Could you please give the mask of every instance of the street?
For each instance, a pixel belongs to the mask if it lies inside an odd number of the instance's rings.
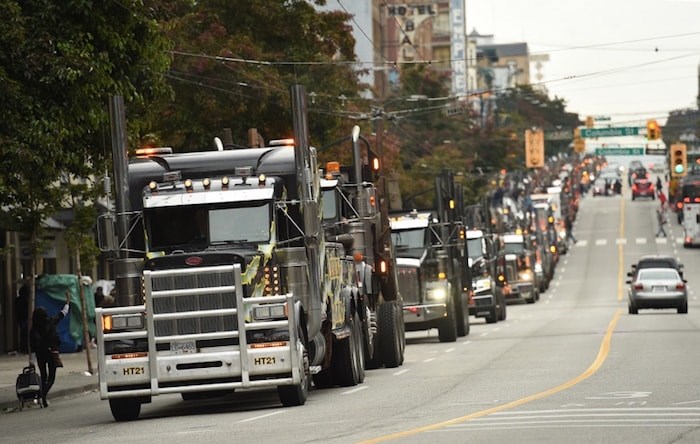
[[[282,408],[275,391],[241,392],[226,397],[186,402],[176,395],[157,397],[143,407],[138,421],[115,423],[106,402],[94,393],[53,401],[48,409],[34,409],[0,415],[4,442],[103,443],[118,441],[133,443],[211,442],[299,443],[304,442],[342,443],[353,442],[520,442],[627,443],[700,442],[700,353],[700,308],[696,291],[700,258],[697,250],[682,248],[679,225],[671,218],[669,238],[655,238],[657,200],[631,201],[626,188],[622,197],[586,197],[582,202],[574,232],[579,243],[560,259],[551,286],[536,304],[509,305],[507,320],[492,325],[472,317],[471,334],[452,343],[438,343],[437,331],[408,333],[405,362],[400,368],[368,371],[364,383],[354,387],[313,390],[305,406]],[[638,256],[654,253],[676,254],[685,266],[689,290],[689,314],[680,316],[675,310],[642,310],[635,316],[627,314],[625,275]]]

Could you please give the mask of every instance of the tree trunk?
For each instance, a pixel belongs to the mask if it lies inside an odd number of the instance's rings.
[[[81,283],[81,258],[80,251],[78,248],[76,255],[76,262],[78,281],[79,294],[81,306],[83,333],[83,346],[86,356],[88,371],[90,374],[94,374],[90,349],[91,341],[89,335],[88,323],[87,308],[83,286]]]

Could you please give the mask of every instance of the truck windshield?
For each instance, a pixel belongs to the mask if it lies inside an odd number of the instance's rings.
[[[176,249],[199,249],[215,243],[244,242],[258,243],[270,241],[270,205],[266,202],[253,202],[244,206],[234,207],[213,207],[202,205],[153,208],[144,211],[144,220],[148,235],[148,243],[150,251],[168,251]]]
[[[338,215],[337,214],[336,195],[334,189],[329,190],[324,190],[322,194],[322,202],[323,220],[336,220]]]
[[[482,245],[482,238],[477,238],[473,239],[468,239],[467,242],[468,254],[470,258],[475,259],[479,258],[483,256]]]
[[[510,254],[518,254],[524,251],[524,245],[521,243],[505,243],[504,249],[505,253]]]
[[[427,228],[419,228],[417,229],[411,229],[395,231],[391,232],[392,242],[400,256],[407,257],[421,257],[425,248],[425,244]]]

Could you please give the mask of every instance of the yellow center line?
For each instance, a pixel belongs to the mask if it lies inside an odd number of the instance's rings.
[[[578,376],[560,385],[545,391],[498,406],[453,419],[425,426],[391,434],[368,440],[361,442],[364,444],[373,444],[406,437],[421,433],[435,430],[465,422],[474,419],[517,407],[527,403],[547,397],[570,388],[588,378],[594,374],[601,368],[609,353],[613,333],[616,327],[617,323],[623,312],[623,309],[617,309],[607,328],[597,356],[589,368]]]
[[[443,428],[486,416],[495,413],[518,407],[527,403],[547,397],[570,388],[590,377],[600,369],[608,356],[613,333],[624,309],[618,308],[615,312],[608,326],[599,349],[598,355],[589,368],[578,376],[556,387],[498,406],[449,420],[432,424],[363,441],[362,444],[371,444],[389,441]],[[618,246],[618,301],[622,300],[623,293],[624,271],[624,251],[623,246],[621,242]],[[624,239],[624,199],[621,200],[620,239]]]
[[[621,197],[620,211],[621,217],[620,215],[619,238],[621,240],[618,246],[618,277],[617,300],[622,302],[624,290],[623,288],[624,278],[624,245],[622,239],[625,239],[624,234],[624,218],[625,214],[624,209],[624,204],[625,200]]]

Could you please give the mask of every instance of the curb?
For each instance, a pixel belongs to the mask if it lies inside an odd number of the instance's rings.
[[[49,402],[59,399],[98,390],[99,386],[97,382],[92,382],[81,386],[70,387],[66,388],[57,388],[51,391],[49,395]],[[16,399],[12,401],[0,401],[0,409],[1,413],[10,413],[19,411],[19,401]]]

